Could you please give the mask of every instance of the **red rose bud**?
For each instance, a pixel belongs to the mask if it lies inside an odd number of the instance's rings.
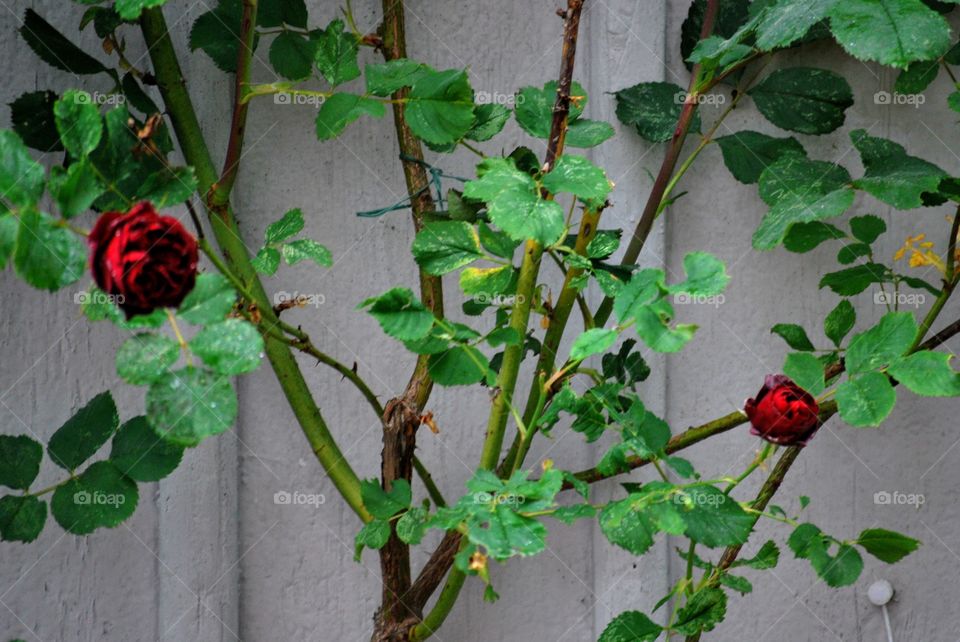
[[[91,271],[98,286],[109,295],[115,296],[119,306],[129,318],[135,315],[148,313],[159,307],[177,307],[194,286],[198,259],[198,249],[196,241],[176,219],[168,216],[160,216],[149,201],[135,204],[127,213],[109,212],[102,214],[88,237]]]
[[[756,397],[746,401],[744,411],[752,424],[751,433],[777,445],[805,445],[813,436],[819,427],[819,407],[813,396],[784,375],[768,375],[763,386]]]

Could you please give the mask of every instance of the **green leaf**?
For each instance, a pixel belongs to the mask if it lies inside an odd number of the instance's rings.
[[[199,16],[192,26],[189,37],[189,46],[191,51],[202,49],[220,70],[229,73],[235,73],[238,49],[241,40],[242,0],[218,0],[216,8]]]
[[[847,372],[854,374],[878,368],[888,364],[905,353],[911,347],[917,332],[917,326],[913,314],[908,312],[892,312],[883,316],[878,324],[866,331],[854,336],[846,353],[845,364]]]
[[[378,96],[388,96],[404,87],[410,87],[422,73],[428,71],[428,67],[418,62],[404,58],[386,62],[382,64],[366,64],[364,76],[368,93]]]
[[[625,611],[612,620],[605,628],[600,637],[598,642],[654,642],[662,631],[662,627],[653,622],[644,614],[638,611]]]
[[[555,202],[542,199],[535,181],[527,174],[517,169],[512,160],[501,158],[487,158],[478,167],[478,179],[467,182],[464,187],[464,196],[486,202],[490,219],[516,241],[534,239],[545,245],[552,245],[561,239],[565,229],[563,209]]]
[[[812,351],[816,349],[808,337],[803,327],[796,324],[776,324],[771,328],[771,332],[778,335],[783,338],[792,349],[802,351]]]
[[[856,320],[856,314],[852,304],[847,299],[843,299],[827,316],[824,321],[824,334],[838,347],[841,345],[843,338],[851,331],[855,324]]]
[[[584,157],[569,155],[563,155],[557,161],[553,169],[541,179],[543,187],[553,194],[564,193],[571,193],[581,200],[596,203],[603,203],[611,189],[611,185],[603,170],[597,167]]]
[[[522,129],[532,136],[543,139],[549,138],[557,92],[557,81],[549,81],[542,88],[538,88],[530,86],[524,87],[518,92],[515,102],[515,118]],[[570,91],[572,97],[579,97],[580,99],[571,101],[568,119],[570,123],[576,122],[587,103],[587,94],[583,87],[577,82],[573,80]]]
[[[167,168],[162,167],[148,176],[136,190],[136,200],[150,200],[158,209],[181,203],[189,199],[197,189],[197,181],[192,167]]]
[[[826,240],[846,238],[844,232],[832,225],[818,221],[796,223],[791,226],[783,240],[784,247],[789,251],[797,253],[803,253],[813,250]]]
[[[16,237],[19,227],[17,219],[13,215],[9,214],[0,213],[0,270],[5,268],[15,248]]]
[[[20,222],[14,254],[14,265],[17,273],[29,284],[36,288],[54,291],[75,282],[83,275],[86,261],[86,248],[81,238],[66,228],[58,225],[50,216],[31,208],[21,212]]]
[[[723,293],[730,279],[726,273],[724,263],[713,255],[705,252],[692,252],[685,255],[683,262],[686,278],[683,282],[668,287],[668,291],[674,294],[684,293],[693,296],[708,296]]]
[[[133,385],[141,385],[150,383],[160,378],[176,363],[180,355],[180,346],[176,341],[167,337],[150,333],[141,333],[128,338],[117,351],[116,360],[116,366],[117,372],[121,379]]]
[[[617,102],[616,113],[618,119],[625,125],[633,125],[642,137],[652,142],[667,142],[672,136],[681,112],[686,92],[680,86],[666,82],[645,82],[615,92]],[[695,111],[690,128],[697,133],[700,129],[700,115]]]
[[[756,48],[766,51],[789,46],[806,35],[813,26],[825,19],[830,9],[836,4],[838,0],[779,0],[764,13],[756,28]]]
[[[271,276],[275,274],[279,266],[281,258],[280,250],[270,247],[263,247],[258,252],[251,262],[255,269],[258,273]]]
[[[361,494],[364,506],[376,519],[388,520],[401,511],[409,508],[412,498],[410,483],[403,479],[397,479],[392,482],[392,487],[389,492],[385,491],[377,480],[371,479],[361,482]]]
[[[501,561],[515,555],[528,556],[541,552],[546,546],[546,528],[540,521],[520,515],[505,504],[498,502],[492,511],[488,510],[472,515],[467,519],[468,537],[472,543],[486,548],[489,556]]]
[[[780,128],[806,134],[823,134],[833,131],[842,125],[845,118],[844,111],[853,104],[852,90],[846,80],[841,76],[829,70],[803,67],[794,67],[775,71],[747,92],[755,101],[760,112],[771,122]]]
[[[308,12],[304,0],[268,0],[259,3],[257,17],[257,25],[264,28],[280,27],[284,24],[305,29],[308,22]]]
[[[76,157],[86,156],[98,146],[103,131],[103,127],[97,106],[93,104],[90,95],[83,91],[75,90],[69,90],[54,104],[54,112],[55,120],[62,144],[69,153]]]
[[[410,341],[424,338],[433,326],[434,318],[433,314],[413,295],[412,291],[406,288],[394,288],[377,297],[369,298],[360,304],[359,308],[368,308],[368,312],[379,322],[384,332],[389,336],[402,341]]]
[[[114,5],[114,9],[119,16],[127,21],[135,20],[140,17],[142,10],[163,5],[167,0],[117,0]]]
[[[29,437],[22,435],[15,436],[9,435],[0,435],[0,484],[10,488],[24,490],[28,489],[38,475],[43,455],[43,449],[42,445]]]
[[[27,8],[23,23],[19,31],[24,40],[37,55],[46,63],[60,70],[79,75],[95,74],[108,71],[104,65],[84,52],[71,42],[32,9]]]
[[[56,127],[53,112],[53,106],[58,97],[55,92],[47,90],[24,93],[10,104],[10,121],[16,133],[26,145],[42,152],[60,151],[63,149]]]
[[[880,560],[890,564],[896,563],[917,549],[921,545],[919,541],[899,533],[884,529],[875,528],[864,530],[857,539],[857,543],[869,553]]]
[[[929,60],[913,62],[897,76],[894,86],[894,94],[909,95],[922,93],[936,78],[939,72],[941,62],[939,58]]]
[[[682,635],[696,635],[700,632],[713,630],[725,617],[727,600],[726,594],[721,589],[707,587],[695,593],[679,611],[671,629]]]
[[[184,449],[180,446],[167,442],[156,434],[145,417],[140,416],[125,422],[114,437],[109,460],[120,472],[134,480],[142,482],[157,481],[169,475],[180,464]]]
[[[428,370],[431,377],[438,385],[446,386],[469,385],[482,381],[486,376],[490,368],[487,358],[478,350],[471,346],[454,346],[440,353],[430,355],[428,362]]]
[[[97,452],[100,448],[115,432],[119,424],[118,412],[114,400],[108,391],[96,396],[61,426],[49,440],[47,448],[49,456],[55,464],[69,471],[73,471]]]
[[[465,268],[460,275],[460,286],[464,293],[475,298],[480,303],[491,302],[498,295],[508,293],[514,281],[516,270],[512,265],[487,268]]]
[[[735,567],[746,566],[758,570],[762,570],[776,567],[779,560],[780,551],[774,541],[768,539],[761,547],[757,554],[751,558],[742,558],[734,561],[731,567]]]
[[[678,507],[686,527],[685,535],[709,547],[728,546],[741,544],[747,540],[754,524],[754,518],[741,507],[734,499],[712,486],[704,484],[685,488],[673,501]]]
[[[871,427],[880,425],[892,410],[896,402],[896,392],[886,376],[878,372],[869,372],[863,375],[848,380],[840,384],[837,389],[836,398],[841,418],[849,425],[857,427]]]
[[[660,298],[663,287],[664,274],[662,270],[650,268],[646,268],[635,272],[614,299],[614,313],[622,325],[638,315],[642,309]]]
[[[583,332],[574,341],[570,353],[570,359],[579,361],[587,358],[592,355],[598,354],[604,352],[611,347],[618,337],[617,331],[613,329],[596,328],[592,328]]]
[[[355,551],[354,560],[359,562],[361,558],[361,554],[364,548],[368,548],[377,550],[386,545],[391,533],[391,527],[389,522],[381,520],[372,520],[363,526],[355,538]]]
[[[375,100],[351,94],[335,93],[324,101],[317,115],[316,122],[316,132],[319,140],[329,140],[336,137],[345,130],[347,126],[365,114],[377,118],[382,117],[386,112],[383,104]]]
[[[836,588],[853,584],[859,576],[863,567],[862,559],[857,551],[850,545],[840,543],[834,556],[829,553],[831,538],[823,534],[818,527],[808,522],[798,526],[788,540],[788,545],[798,558],[808,559],[816,572],[829,586]]]
[[[412,507],[397,520],[396,527],[396,532],[399,539],[405,543],[413,545],[419,545],[428,529],[426,509],[419,507]]]
[[[853,263],[860,258],[869,256],[872,252],[871,247],[864,243],[851,243],[841,247],[837,255],[837,260],[840,264],[847,265]]]
[[[476,121],[464,137],[468,139],[481,142],[491,139],[503,129],[511,114],[510,110],[502,105],[490,103],[475,106],[475,113]],[[570,145],[570,131],[569,127],[566,142]]]
[[[18,496],[8,495],[0,498],[0,539],[7,541],[18,541],[26,543],[34,541],[39,535],[46,521],[47,511],[47,504],[33,496]]]
[[[923,396],[960,396],[960,375],[950,366],[951,354],[924,350],[912,354],[902,359],[893,362],[888,369],[889,374],[914,393]]]
[[[221,321],[232,309],[236,301],[236,292],[228,280],[220,274],[211,272],[197,275],[195,286],[183,301],[178,309],[177,316],[190,323],[200,325]]]
[[[86,211],[105,190],[99,179],[93,166],[89,159],[85,158],[79,161],[74,162],[65,170],[58,165],[51,168],[48,189],[56,201],[61,214],[63,218],[71,218]]]
[[[324,267],[330,267],[333,263],[332,257],[330,251],[324,246],[318,242],[311,239],[300,239],[284,244],[281,249],[282,256],[288,265],[294,265],[304,260],[311,260],[318,265]]]
[[[762,199],[772,207],[753,236],[753,245],[756,249],[767,250],[776,247],[794,224],[819,220],[839,216],[853,204],[855,193],[849,186],[850,176],[843,167],[822,161],[812,161],[797,155],[789,155],[777,161],[762,173],[759,182],[759,192]]]
[[[189,341],[190,350],[198,356],[216,372],[228,375],[244,374],[256,370],[260,363],[264,349],[263,338],[254,325],[243,319],[232,318],[206,326]]]
[[[851,55],[861,60],[874,60],[884,65],[905,68],[913,61],[937,58],[950,48],[950,26],[944,18],[924,5],[920,0],[845,0],[836,3],[830,12],[830,25],[837,42]]]
[[[344,24],[342,20],[337,19],[330,22],[326,29],[322,31],[314,32],[316,41],[315,61],[321,73],[332,86],[336,86],[354,79],[360,76],[360,71],[357,63],[358,47],[357,38],[351,33],[344,33]]]
[[[473,93],[466,72],[460,70],[453,69],[444,71],[426,71],[416,79],[409,93],[405,113],[411,132],[426,142],[440,145],[457,142],[470,130],[474,122],[474,110]]]
[[[596,146],[614,136],[615,132],[612,126],[607,122],[585,119],[580,118],[575,120],[568,124],[568,127],[565,140],[565,144],[570,147],[581,148],[588,148]]]
[[[889,268],[881,264],[873,263],[867,263],[842,270],[826,274],[819,283],[819,288],[828,287],[837,294],[843,296],[851,296],[861,293],[874,283],[881,283],[890,281]]]
[[[882,234],[888,229],[885,223],[880,217],[872,215],[864,215],[862,216],[852,217],[849,222],[853,236],[860,241],[867,244],[871,244]]]
[[[21,140],[14,132],[7,130],[0,130],[0,197],[14,205],[23,206],[34,205],[43,192],[45,174],[43,166],[34,160]]]
[[[748,19],[750,2],[746,0],[733,0],[720,3],[712,32],[714,36],[723,39],[732,38]],[[707,0],[695,0],[690,5],[687,16],[681,26],[680,50],[682,59],[686,62],[700,40],[704,18],[708,4]],[[688,69],[692,66],[687,64]]]
[[[302,35],[289,31],[284,31],[277,35],[269,48],[269,61],[278,74],[290,80],[298,80],[306,78],[312,75],[317,43]]]
[[[167,374],[149,386],[146,397],[147,418],[155,431],[164,439],[174,444],[188,447],[198,445],[204,438],[224,432],[234,423],[237,413],[237,397],[228,377],[203,369],[188,367]]]
[[[602,531],[610,542],[636,555],[642,555],[652,546],[655,534],[661,530],[653,513],[646,510],[641,496],[632,495],[626,499],[610,503],[600,512],[599,523]],[[665,510],[675,512],[674,506],[665,503]]]
[[[265,239],[267,243],[275,243],[286,239],[299,233],[304,227],[304,221],[302,212],[298,207],[287,211],[282,218],[268,225],[265,234]]]
[[[671,325],[674,315],[672,306],[665,300],[660,300],[654,304],[642,307],[637,311],[635,327],[638,335],[650,348],[658,352],[669,353],[680,351],[692,338],[698,326],[691,324],[681,324]]]
[[[138,491],[136,483],[124,475],[109,461],[101,461],[93,464],[78,477],[70,480],[54,492],[51,502],[51,511],[56,521],[68,532],[79,535],[88,534],[101,527],[115,527],[131,516],[135,510],[138,500]]]
[[[737,181],[747,184],[756,183],[765,169],[782,157],[790,154],[807,155],[803,147],[794,137],[777,138],[753,131],[746,130],[718,138],[714,141],[719,144],[725,165]]]
[[[474,226],[462,221],[439,221],[426,224],[416,236],[411,249],[417,264],[429,274],[442,275],[468,264],[484,256],[479,237]]]
[[[784,373],[803,389],[815,396],[823,392],[825,386],[823,365],[817,357],[807,352],[788,353],[783,369]]]
[[[922,194],[926,192],[936,192],[942,179],[947,176],[945,172],[935,165],[919,158],[907,155],[903,146],[889,140],[870,136],[862,128],[851,132],[851,140],[860,153],[866,172],[863,177],[853,182],[854,187],[864,190],[878,199],[899,209],[913,209],[923,205]]]

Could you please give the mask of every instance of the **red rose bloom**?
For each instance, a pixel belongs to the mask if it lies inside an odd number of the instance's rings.
[[[127,213],[109,212],[102,214],[88,237],[91,271],[98,286],[108,294],[115,296],[120,307],[129,318],[135,315],[148,313],[159,307],[177,307],[194,286],[198,259],[197,243],[176,218],[160,216],[150,202],[142,202],[133,206]]]
[[[818,413],[819,407],[813,396],[784,375],[768,375],[763,386],[756,397],[746,401],[744,411],[752,424],[751,433],[777,445],[806,445],[819,427]]]

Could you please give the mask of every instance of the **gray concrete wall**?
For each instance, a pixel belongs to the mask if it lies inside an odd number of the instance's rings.
[[[179,471],[159,484],[142,486],[139,510],[127,524],[83,539],[63,534],[54,524],[31,546],[3,544],[0,560],[0,639],[56,640],[365,640],[379,596],[379,567],[373,553],[352,562],[352,542],[359,523],[338,501],[309,450],[268,368],[238,381],[242,409],[236,429],[189,452]],[[795,512],[800,494],[813,498],[808,517],[828,532],[845,538],[878,524],[911,534],[926,543],[918,553],[893,568],[869,560],[856,586],[834,591],[819,585],[807,564],[784,559],[774,571],[748,574],[756,588],[751,598],[731,598],[731,618],[706,640],[883,640],[882,620],[863,595],[871,580],[886,576],[899,591],[891,610],[896,640],[955,640],[960,624],[952,588],[960,566],[959,511],[955,502],[957,401],[917,401],[902,390],[895,414],[880,430],[855,430],[835,420],[817,437],[791,472],[777,502]],[[332,269],[286,268],[267,283],[269,290],[323,295],[323,305],[290,312],[290,320],[309,331],[318,347],[357,367],[384,400],[402,389],[411,366],[409,355],[354,306],[362,299],[396,285],[414,283],[409,216],[399,211],[374,220],[353,215],[401,199],[404,189],[390,118],[355,126],[336,141],[320,144],[313,138],[313,107],[254,102],[236,200],[245,238],[255,248],[266,224],[293,206],[304,209],[308,233],[331,248],[336,262]],[[732,181],[716,149],[708,149],[681,188],[690,192],[673,207],[648,242],[642,260],[679,274],[684,253],[707,249],[725,260],[733,278],[723,306],[683,306],[679,314],[703,326],[688,350],[667,359],[650,354],[654,373],[645,385],[645,401],[679,430],[739,407],[782,362],[785,346],[767,333],[774,322],[800,321],[820,340],[820,320],[837,300],[815,287],[820,274],[833,263],[828,250],[803,259],[782,251],[759,254],[750,250],[750,236],[765,210],[754,189]],[[594,640],[612,616],[629,607],[648,611],[683,571],[668,539],[638,560],[609,545],[593,524],[552,529],[547,552],[491,571],[501,599],[495,606],[482,603],[479,583],[471,581],[438,639],[453,642],[504,640]],[[0,282],[5,303],[0,312],[0,431],[31,432],[45,439],[90,395],[113,386],[124,417],[142,410],[142,391],[117,383],[112,358],[123,332],[83,321],[69,291],[52,297],[24,287],[9,272]],[[442,68],[469,64],[474,90],[506,95],[557,76],[561,32],[555,2],[494,0],[478,4],[411,0],[407,19],[411,56]],[[665,80],[686,85],[677,39],[688,2],[608,0],[587,3],[576,75],[592,96],[587,115],[616,123],[610,91],[642,81]],[[853,126],[894,139],[954,174],[959,170],[956,124],[942,106],[950,84],[941,76],[920,108],[874,105],[873,92],[892,86],[892,72],[849,60],[830,45],[797,55],[780,55],[773,66],[811,63],[836,68],[852,81],[857,101],[842,131],[818,138],[800,136],[813,158],[840,161],[857,172],[860,164],[845,132]],[[437,390],[430,404],[442,432],[421,434],[420,452],[448,496],[457,496],[474,469],[489,403],[485,390]],[[72,86],[107,90],[105,79],[72,77],[41,64],[13,33],[26,6],[32,6],[71,35],[83,8],[59,1],[21,1],[0,8],[3,103],[28,90]],[[303,359],[304,371],[342,447],[362,477],[379,473],[379,425],[361,398],[333,372]],[[618,125],[620,135],[590,153],[618,184],[604,226],[632,229],[663,152]],[[210,4],[172,1],[166,11],[216,156],[223,153],[229,82],[202,54],[186,55],[188,25]],[[741,470],[758,444],[741,428],[688,452],[704,473],[713,477]],[[943,230],[946,208],[903,213],[861,196],[854,211],[881,215],[891,227],[881,248],[887,258],[910,229]],[[574,470],[595,461],[607,442],[586,446],[579,435],[558,429],[553,440],[536,443],[529,462],[548,457]],[[774,131],[746,102],[720,131]],[[873,504],[875,491],[923,492],[927,502],[921,509]],[[316,508],[275,505],[272,495],[283,490],[325,494],[328,501]],[[475,158],[461,152],[437,161],[452,173],[469,176]],[[489,151],[522,143],[543,150],[512,123]],[[361,29],[374,28],[379,2],[354,2]],[[336,3],[311,2],[311,24],[324,24],[337,13]],[[860,319],[877,319],[883,310],[864,297]],[[764,527],[763,533],[783,543],[788,527]],[[597,488],[598,502],[619,491],[611,482]],[[256,79],[274,79],[266,64],[257,64]],[[412,555],[416,566],[425,561],[429,544]],[[547,265],[544,279],[556,287],[558,274]],[[132,60],[144,54],[132,44]],[[87,50],[98,50],[87,33]]]

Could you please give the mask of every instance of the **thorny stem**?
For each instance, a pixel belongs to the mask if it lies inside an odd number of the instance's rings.
[[[159,88],[183,154],[187,161],[195,170],[201,195],[209,194],[219,179],[182,74],[161,8],[150,8],[142,13],[140,23],[146,45],[152,61]],[[362,504],[359,479],[339,449],[314,400],[294,356],[286,344],[268,337],[265,341],[265,350],[291,408],[319,461],[344,499],[364,522],[372,519]],[[269,322],[277,322],[268,298],[252,265],[229,205],[229,196],[221,186],[207,204],[209,217],[217,241],[224,253],[227,265],[248,288],[261,315]],[[250,50],[240,47],[239,57],[250,56]],[[237,66],[249,70],[249,63]],[[239,130],[232,126],[231,131],[235,133]]]

